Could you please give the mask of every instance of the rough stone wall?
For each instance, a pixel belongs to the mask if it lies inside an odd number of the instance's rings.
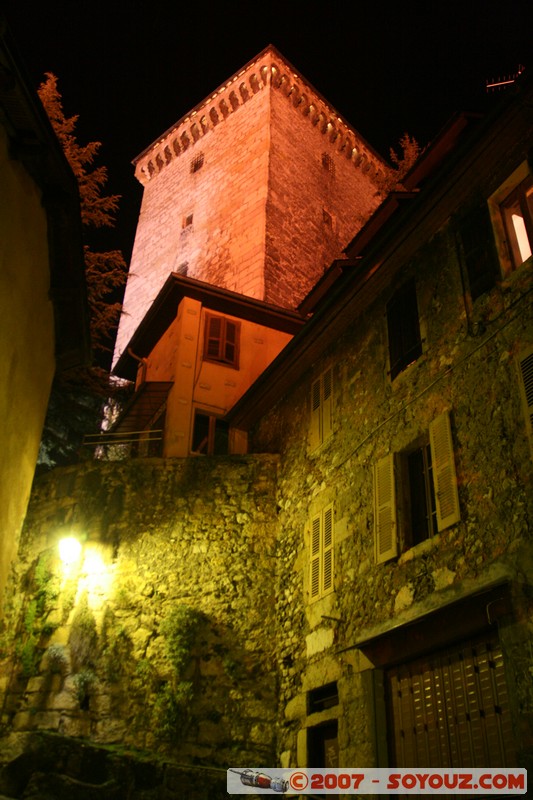
[[[523,589],[533,576],[531,462],[520,399],[516,354],[533,341],[528,293],[533,265],[525,265],[502,285],[469,309],[463,291],[453,226],[448,225],[402,267],[400,273],[293,390],[258,425],[251,444],[256,452],[279,452],[280,555],[286,567],[284,589],[278,596],[277,610],[280,632],[280,699],[285,708],[279,743],[281,763],[305,764],[305,728],[323,720],[320,715],[307,716],[305,692],[337,679],[341,704],[330,712],[339,719],[340,764],[373,765],[376,759],[370,664],[359,649],[341,652],[374,631],[386,631],[507,575],[517,584],[515,623],[499,630],[505,653],[518,745],[531,748],[533,710],[530,678],[532,663],[531,603]],[[388,452],[400,452],[428,430],[429,422],[445,410],[450,412],[462,520],[383,565],[376,565],[373,552],[373,465]],[[388,349],[385,306],[396,286],[415,274],[425,352],[392,383],[387,374]],[[334,502],[335,592],[313,603],[308,603],[309,517],[330,502]],[[314,453],[307,452],[311,381],[329,365],[333,365],[334,435]]]
[[[177,758],[179,762],[226,766],[232,763],[273,763],[276,720],[276,681],[274,635],[276,539],[275,494],[276,456],[205,459],[143,460],[118,463],[95,462],[58,470],[36,481],[15,572],[8,593],[10,615],[3,633],[1,684],[3,700],[3,723],[15,731],[47,730],[100,743],[116,743]],[[82,558],[67,568],[59,562],[57,544],[63,536],[74,534],[84,541]]]
[[[286,307],[295,307],[303,298],[335,259],[340,257],[344,248],[357,233],[381,201],[377,187],[377,172],[382,169],[381,161],[367,148],[368,158],[361,159],[362,147],[358,141],[358,155],[353,155],[352,140],[349,145],[336,130],[332,136],[324,128],[324,122],[303,115],[299,103],[286,96],[282,89],[273,88],[272,93],[270,161],[266,229],[265,280],[265,300]]]

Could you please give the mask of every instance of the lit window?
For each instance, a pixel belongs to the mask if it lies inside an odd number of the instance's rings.
[[[400,453],[390,453],[374,466],[374,539],[376,563],[384,562],[454,524],[460,520],[460,514],[450,421],[448,413],[443,413],[431,422],[427,439]]]
[[[397,291],[387,306],[387,315],[390,367],[390,373],[392,380],[422,354],[422,347],[415,285],[414,281],[409,281]]]
[[[240,323],[223,317],[206,314],[204,345],[204,359],[210,361],[221,363],[238,369],[239,363],[239,341]]]
[[[228,452],[229,434],[229,428],[228,423],[214,416],[199,411],[195,411],[192,444],[191,449],[193,453],[207,455],[226,455]]]
[[[518,184],[500,204],[500,208],[505,227],[508,245],[513,265],[515,269],[525,262],[532,255],[533,239],[533,178],[529,176]]]
[[[309,596],[311,600],[315,600],[333,591],[334,585],[333,579],[334,557],[333,505],[329,505],[311,519],[310,566]]]

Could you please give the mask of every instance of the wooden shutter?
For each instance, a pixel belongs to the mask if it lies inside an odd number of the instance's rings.
[[[333,589],[334,583],[334,540],[333,517],[333,506],[329,505],[323,512],[323,546],[322,569],[322,593],[325,594]]]
[[[533,450],[533,349],[521,355],[519,359],[519,368],[521,380],[520,386],[522,403],[526,422],[526,430]]]
[[[208,315],[206,317],[205,340],[204,352],[206,357],[216,359],[220,358],[222,334],[222,325],[223,319],[220,317]]]
[[[311,452],[318,447],[321,441],[320,437],[321,427],[320,423],[321,413],[321,382],[319,378],[312,383],[311,390],[311,412],[310,419],[309,442],[309,448]]]
[[[394,454],[391,453],[379,461],[374,468],[374,509],[375,523],[374,528],[375,532],[374,539],[375,559],[376,563],[381,563],[397,556],[397,518],[394,463]]]
[[[332,369],[330,368],[311,384],[311,410],[309,436],[309,450],[313,451],[328,438],[332,433],[332,395],[333,391],[332,382]]]
[[[430,441],[437,514],[437,525],[439,532],[454,524],[460,520],[460,513],[451,429],[449,414],[445,412],[432,421],[429,427]]]
[[[311,525],[310,570],[310,598],[313,599],[320,597],[320,570],[321,538],[321,514],[317,514],[312,518]]]
[[[230,320],[225,320],[224,360],[231,365],[237,366],[238,340],[238,324]]]
[[[333,505],[330,505],[314,516],[311,521],[310,573],[310,599],[314,600],[333,590],[334,586],[334,538],[333,515]]]
[[[322,374],[322,430],[321,441],[323,442],[327,440],[332,433],[332,369],[330,368]]]

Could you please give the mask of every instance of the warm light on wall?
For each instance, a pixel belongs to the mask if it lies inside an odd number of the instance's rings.
[[[81,543],[73,536],[64,538],[59,541],[59,553],[63,564],[68,565],[72,564],[79,559],[81,553],[82,547]]]

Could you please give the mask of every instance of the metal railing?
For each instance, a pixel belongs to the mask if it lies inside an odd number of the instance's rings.
[[[85,434],[81,447],[94,448],[94,459],[112,461],[118,461],[130,458],[157,457],[162,455],[163,430],[145,430],[141,431],[113,432],[101,432],[97,434]]]

